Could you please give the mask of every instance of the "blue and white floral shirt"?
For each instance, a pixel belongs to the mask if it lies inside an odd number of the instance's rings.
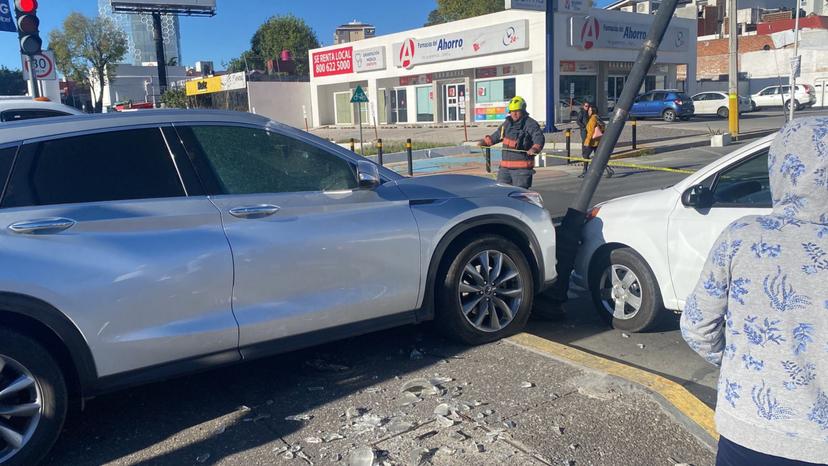
[[[807,118],[795,121],[783,128],[772,144],[769,155],[769,170],[774,206],[772,215],[742,218],[729,226],[714,245],[694,293],[689,297],[681,321],[682,334],[690,347],[711,363],[721,366],[716,414],[717,427],[721,435],[749,449],[776,456],[814,463],[828,463],[828,118]]]

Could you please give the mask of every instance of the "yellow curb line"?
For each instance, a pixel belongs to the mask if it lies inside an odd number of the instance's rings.
[[[714,416],[714,411],[702,402],[681,385],[668,379],[637,368],[607,359],[527,333],[522,333],[508,338],[511,343],[552,357],[567,362],[618,377],[641,386],[658,394],[717,441],[719,437],[715,427]]]

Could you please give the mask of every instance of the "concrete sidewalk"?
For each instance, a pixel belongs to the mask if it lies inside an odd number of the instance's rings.
[[[684,418],[669,413],[650,392],[617,378],[556,360],[507,341],[471,348],[458,346],[421,327],[409,327],[330,344],[323,347],[103,397],[90,402],[82,419],[71,421],[50,458],[50,464],[145,464],[308,465],[312,464],[383,465],[666,465],[713,465],[713,449],[690,433]]]

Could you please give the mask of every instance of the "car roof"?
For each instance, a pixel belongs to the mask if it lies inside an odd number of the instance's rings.
[[[283,132],[293,134],[299,130],[274,122],[265,117],[245,112],[206,110],[174,110],[160,109],[126,113],[116,112],[101,114],[86,114],[66,116],[57,118],[41,118],[7,123],[0,126],[0,145],[29,140],[38,139],[74,133],[80,133],[134,126],[194,123],[227,123],[248,124],[262,126],[268,124],[276,125]]]
[[[84,114],[81,111],[73,107],[60,103],[48,101],[35,101],[28,97],[24,97],[19,99],[12,98],[4,99],[0,99],[0,111],[19,110],[28,110],[32,109],[37,110],[41,109],[61,111],[66,113],[75,114]]]

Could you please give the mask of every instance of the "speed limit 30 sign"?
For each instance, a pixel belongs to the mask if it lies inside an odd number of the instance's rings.
[[[35,77],[39,80],[57,80],[57,75],[55,67],[55,60],[53,52],[49,51],[42,51],[42,52],[31,57],[35,73]],[[29,60],[23,57],[23,76],[25,80],[29,80]]]

